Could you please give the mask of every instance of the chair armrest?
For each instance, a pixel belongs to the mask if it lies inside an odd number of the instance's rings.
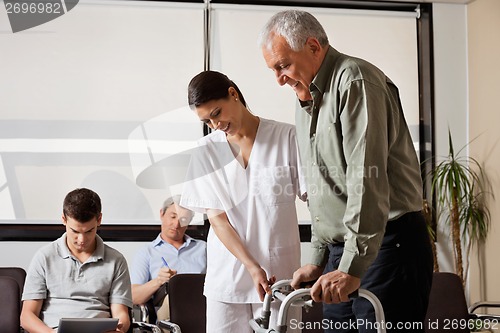
[[[168,282],[166,282],[153,294],[153,298],[152,296],[154,306],[158,306],[164,299],[165,297],[168,293]]]
[[[493,302],[484,301],[480,302],[477,302],[471,305],[468,309],[470,318],[474,320],[479,320],[484,323],[488,322],[488,321],[495,324],[495,327],[499,322],[500,324],[500,315],[496,314],[477,314],[473,312],[477,310],[477,309],[486,308],[500,308],[500,302]]]
[[[153,304],[151,299],[144,304],[137,304],[133,306],[132,317],[133,321],[140,322],[155,324],[157,319],[156,310]]]
[[[139,304],[140,314],[140,321],[142,322],[149,323],[150,321],[149,322],[150,315],[149,310],[147,306],[143,304],[141,304],[140,306]]]
[[[177,333],[181,333],[181,331],[180,327],[176,324],[169,321],[163,320],[161,320],[157,323],[160,328],[163,329],[167,330],[168,332]]]
[[[468,312],[472,314],[476,310],[480,308],[500,308],[500,302],[491,302],[483,301],[481,302],[477,302],[473,304],[468,308]]]
[[[156,325],[151,324],[143,322],[132,322],[131,326],[133,327],[131,328],[138,328],[142,331],[146,331],[154,333],[162,333],[162,330]]]

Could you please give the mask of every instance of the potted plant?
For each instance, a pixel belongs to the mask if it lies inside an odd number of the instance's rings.
[[[444,221],[449,225],[454,258],[455,272],[461,279],[464,286],[467,278],[470,251],[473,245],[484,241],[488,233],[490,222],[490,213],[488,208],[485,204],[485,200],[489,195],[493,196],[489,182],[482,166],[473,157],[463,157],[459,155],[465,147],[455,154],[451,133],[449,130],[449,155],[438,163],[430,172],[432,200],[436,205],[437,221]],[[465,247],[465,263],[463,259],[463,247]]]

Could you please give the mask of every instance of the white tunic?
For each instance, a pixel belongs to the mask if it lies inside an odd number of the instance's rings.
[[[199,151],[193,155],[188,172],[188,179],[184,184],[181,205],[201,213],[208,209],[216,209],[225,211],[230,222],[250,252],[269,276],[275,275],[278,280],[291,278],[293,273],[300,266],[300,245],[295,200],[297,195],[302,197],[306,191],[299,168],[294,125],[287,124],[261,118],[246,170],[237,160],[228,143],[224,132],[216,131],[199,140]],[[229,252],[211,229],[207,241],[207,272],[204,293],[207,298],[218,301],[233,303],[260,303],[259,298],[250,275],[241,262]]]

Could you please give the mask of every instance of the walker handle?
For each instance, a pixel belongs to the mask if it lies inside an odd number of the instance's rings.
[[[314,280],[302,282],[299,284],[300,288],[311,288],[313,284],[317,281],[317,280],[318,279]],[[348,295],[349,299],[352,300],[353,300],[359,297],[359,290],[356,290],[354,291]]]
[[[359,289],[358,289],[354,291],[348,295],[349,299],[352,300],[353,300],[359,297]]]

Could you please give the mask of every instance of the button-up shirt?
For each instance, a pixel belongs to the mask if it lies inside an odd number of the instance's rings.
[[[323,62],[309,89],[313,98],[311,102],[299,102],[296,114],[297,135],[302,167],[306,178],[309,207],[312,219],[312,264],[323,265],[327,259],[327,244],[344,243],[344,252],[338,269],[353,276],[362,277],[377,255],[384,233],[387,221],[395,219],[408,212],[422,210],[422,185],[418,160],[403,113],[397,88],[383,72],[368,62],[342,54],[330,47]]]
[[[164,241],[159,233],[156,239],[142,247],[137,253],[131,266],[130,271],[131,280],[132,284],[143,284],[157,277],[160,270],[164,265],[163,258],[170,268],[177,271],[178,274],[187,273],[205,273],[207,261],[206,252],[206,242],[192,238],[188,235],[184,235],[185,241],[179,249],[169,243]]]

